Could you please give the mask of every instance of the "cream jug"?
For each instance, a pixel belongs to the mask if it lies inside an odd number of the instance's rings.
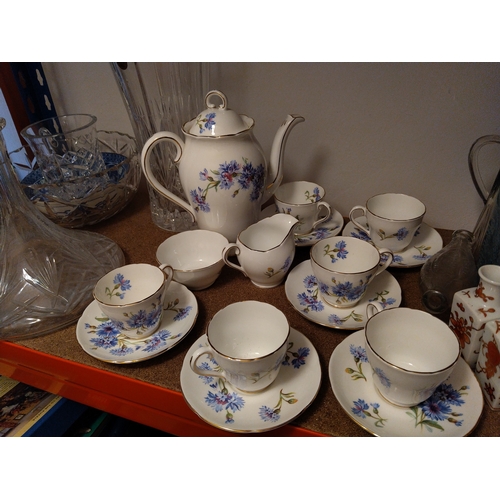
[[[228,108],[227,97],[221,91],[210,91],[205,98],[206,109],[182,126],[185,142],[175,133],[162,131],[155,134],[145,143],[141,155],[142,167],[147,180],[155,190],[188,212],[201,229],[216,231],[225,236],[230,242],[234,242],[241,231],[259,220],[262,204],[272,196],[282,180],[282,163],[284,147],[289,133],[296,124],[305,120],[299,115],[289,115],[278,130],[274,139],[268,168],[260,145],[253,135],[254,120],[245,115],[239,114]],[[151,151],[161,141],[167,141],[173,144],[176,151],[174,161],[178,163],[180,183],[189,203],[169,191],[154,177],[150,165]]]
[[[240,271],[251,280],[253,284],[261,288],[272,288],[282,283],[294,259],[295,249],[294,228],[300,222],[291,215],[280,213],[264,219],[248,227],[239,234],[236,243],[228,244],[222,251],[223,260],[228,266]],[[233,263],[229,258],[234,252],[237,256],[239,264]]]

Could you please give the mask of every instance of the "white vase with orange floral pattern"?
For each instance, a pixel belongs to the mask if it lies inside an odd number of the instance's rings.
[[[479,268],[478,272],[480,279],[478,286],[458,291],[454,294],[450,316],[449,325],[457,336],[460,344],[462,356],[474,371],[477,361],[486,324],[490,321],[500,318],[500,266],[494,265],[486,265]]]
[[[476,365],[475,372],[487,402],[494,409],[500,409],[500,320],[493,320],[486,324],[480,344],[479,354]]]

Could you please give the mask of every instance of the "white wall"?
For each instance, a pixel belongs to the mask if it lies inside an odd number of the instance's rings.
[[[307,120],[291,131],[286,150],[285,181],[303,179],[316,181],[326,187],[328,200],[345,216],[355,204],[361,204],[372,195],[384,191],[403,192],[419,197],[427,206],[426,222],[435,227],[473,229],[483,205],[470,177],[467,158],[470,146],[479,136],[500,133],[500,63],[215,63],[211,69],[211,87],[224,91],[232,108],[256,119],[255,135],[268,154],[275,132],[288,113],[300,114]],[[110,67],[107,63],[45,63],[44,67],[58,113],[90,112],[96,115],[102,128],[131,132],[130,122]],[[493,145],[483,167],[488,185],[494,179],[500,164],[500,149]]]

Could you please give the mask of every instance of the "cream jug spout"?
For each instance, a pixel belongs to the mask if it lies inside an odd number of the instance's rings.
[[[279,213],[264,219],[256,223],[246,237],[250,237],[251,243],[254,248],[261,251],[268,251],[281,246],[288,240],[294,241],[294,228],[299,222],[296,218],[288,214]]]
[[[297,124],[306,120],[303,117],[298,115],[293,114],[287,116],[287,117],[276,133],[272,146],[269,164],[269,169],[265,191],[263,197],[263,203],[265,203],[274,193],[281,183],[283,178],[283,159],[285,146],[290,132]]]

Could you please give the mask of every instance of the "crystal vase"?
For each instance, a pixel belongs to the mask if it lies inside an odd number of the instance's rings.
[[[114,268],[125,264],[123,252],[115,242],[102,235],[85,231],[66,229],[58,226],[39,212],[26,197],[22,191],[7,153],[2,131],[5,126],[5,119],[0,118],[0,326],[0,340],[14,340],[42,335],[76,322],[87,305],[91,302],[93,289],[99,278]]]
[[[180,62],[143,62],[139,63],[110,63],[129,115],[140,152],[145,143],[154,133],[167,130],[182,136],[181,127],[185,122],[195,117],[204,104],[204,97],[208,89],[208,63]],[[148,189],[153,223],[166,230],[177,232],[195,228],[190,215],[175,204],[156,192],[148,182]],[[163,186],[181,198],[186,200],[179,178],[176,165],[173,161],[175,150],[170,143],[163,142],[152,152],[151,167],[155,176]]]

